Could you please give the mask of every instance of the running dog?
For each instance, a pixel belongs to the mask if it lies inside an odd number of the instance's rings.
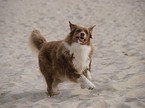
[[[47,42],[45,38],[42,36],[38,30],[34,30],[31,35],[30,38],[30,42],[32,47],[39,52],[38,58],[39,60],[39,66],[40,70],[46,81],[47,86],[47,90],[50,96],[54,96],[56,93],[58,89],[58,84],[63,82],[66,81],[71,81],[76,83],[80,83],[81,88],[94,89],[95,85],[90,81],[91,79],[91,72],[90,74],[91,68],[91,64],[93,51],[93,47],[91,42],[92,36],[92,32],[95,25],[87,28],[69,22],[70,27],[70,31],[66,38],[64,40]]]

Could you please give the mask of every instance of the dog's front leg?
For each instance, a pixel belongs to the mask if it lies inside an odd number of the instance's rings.
[[[78,80],[78,83],[79,81],[80,85],[84,85],[82,86],[88,89],[91,90],[95,88],[95,85],[90,81],[83,75],[82,74]]]
[[[87,79],[91,80],[92,76],[91,78],[91,73],[87,68],[83,73],[83,74]]]
[[[91,81],[91,73],[88,68],[85,70],[84,70],[83,74],[87,79]],[[86,87],[82,84],[80,84],[80,87],[83,89]]]

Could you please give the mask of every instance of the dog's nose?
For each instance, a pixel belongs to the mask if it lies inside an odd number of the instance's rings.
[[[81,32],[81,36],[84,36],[86,34],[82,33]]]

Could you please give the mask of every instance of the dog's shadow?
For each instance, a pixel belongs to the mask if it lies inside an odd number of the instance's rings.
[[[39,101],[48,97],[48,95],[44,92],[46,91],[33,91],[31,92],[26,92],[15,94],[10,94],[12,93],[5,94],[1,96],[0,97],[0,102],[1,104],[5,104],[5,103],[9,102],[12,103],[10,102],[15,103],[21,99],[21,101],[25,100],[24,101],[34,102]]]
[[[51,101],[54,102],[58,102],[65,101],[69,99],[78,97],[78,95],[73,95],[69,93],[71,92],[64,90],[63,92],[53,97],[50,97],[46,91],[33,91],[25,92],[14,94],[13,94],[10,92],[6,93],[2,95],[0,95],[0,105],[2,105],[6,103],[12,103],[14,104],[18,102],[24,102],[28,101],[26,102],[31,102],[33,103],[38,101],[45,100],[51,102]]]
[[[103,90],[110,90],[111,88],[106,87],[106,89],[100,89],[102,88],[95,90],[94,90],[90,92],[91,94],[89,95],[84,93],[83,95],[83,93],[79,94],[80,93],[74,93],[74,92],[72,93],[68,90],[62,90],[59,92],[61,93],[53,97],[50,97],[47,92],[43,90],[44,91],[40,90],[42,91],[37,90],[39,91],[30,91],[14,94],[13,94],[10,92],[6,93],[2,95],[0,95],[0,105],[2,105],[6,103],[12,103],[14,104],[18,102],[27,102],[25,101],[32,103],[39,101],[43,101],[43,100],[45,101],[54,102],[58,103],[63,101],[74,100],[74,99],[76,100],[80,98],[80,99],[83,98],[85,99],[85,96],[87,100],[88,97],[94,97],[93,95],[98,93],[102,91]]]

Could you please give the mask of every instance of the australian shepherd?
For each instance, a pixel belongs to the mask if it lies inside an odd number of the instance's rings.
[[[46,81],[47,86],[47,90],[50,96],[54,96],[57,92],[58,88],[58,84],[63,82],[66,81],[71,81],[76,83],[80,83],[81,88],[86,88],[91,90],[95,88],[94,84],[90,81],[91,79],[91,72],[90,74],[91,68],[91,63],[92,59],[93,49],[91,41],[92,37],[92,32],[95,25],[88,28],[77,25],[70,22],[69,23],[70,27],[70,31],[66,38],[64,40],[47,42],[45,38],[42,36],[38,30],[34,30],[31,35],[30,37],[30,41],[31,45],[34,49],[38,50],[39,54],[38,56],[39,62],[39,66],[40,70]]]

